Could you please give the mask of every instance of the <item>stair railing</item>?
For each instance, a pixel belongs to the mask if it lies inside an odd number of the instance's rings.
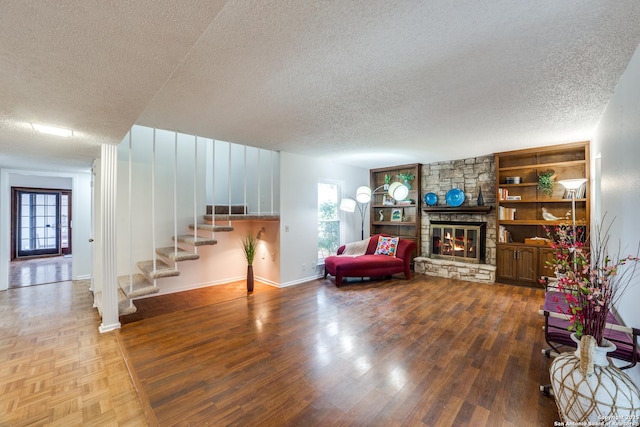
[[[133,159],[132,136],[133,127],[129,130],[128,153],[128,204],[129,232],[129,236],[132,236],[133,231],[132,194],[132,171]],[[134,269],[133,262],[133,239],[129,238],[129,293],[133,293],[133,273]],[[133,302],[129,298],[129,307],[133,307]]]
[[[228,141],[228,179],[227,177],[228,185],[228,213],[227,211],[228,217],[228,224],[230,227],[232,223],[231,219],[232,209],[232,199],[231,201],[232,193],[232,176],[231,172],[232,166],[232,143]],[[213,208],[215,211],[215,203]]]
[[[177,213],[177,180],[178,158],[178,148],[177,143],[178,135],[176,131],[174,134],[174,149],[173,182],[173,210],[174,222],[173,220],[174,230],[173,235],[175,236],[174,241],[174,269],[178,271],[178,265],[177,258],[178,252]]]
[[[153,286],[157,288],[157,282],[156,278],[157,274],[157,256],[156,252],[155,223],[155,215],[156,211],[155,206],[155,195],[156,165],[156,129],[154,126],[153,131],[152,158],[151,176],[151,224],[152,244],[153,266]]]
[[[216,166],[215,168],[216,152],[216,145],[217,141],[214,139],[212,139],[212,152],[211,175],[212,179],[211,186],[211,204],[212,208],[211,212],[212,224],[215,225],[215,194],[216,196],[215,187],[216,182],[215,178],[216,172],[215,174]],[[215,240],[215,231],[213,226],[211,232],[211,238]],[[206,200],[205,203],[206,206]]]
[[[194,138],[194,157],[193,180],[193,198],[194,230],[194,239],[198,240],[197,239],[198,233],[198,223],[197,200],[197,166],[198,162],[197,160],[198,154],[198,150],[197,135]],[[198,255],[198,246],[194,244],[194,253]]]

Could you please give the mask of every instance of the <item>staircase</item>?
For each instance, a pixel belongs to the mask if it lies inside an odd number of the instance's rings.
[[[180,271],[170,265],[186,261],[197,260],[201,257],[195,252],[195,247],[207,245],[216,245],[218,240],[197,235],[198,231],[215,232],[229,232],[234,231],[234,227],[213,224],[215,219],[212,215],[204,215],[202,223],[192,224],[188,228],[196,231],[196,235],[190,234],[171,236],[173,240],[184,246],[190,247],[192,251],[178,247],[177,252],[173,246],[156,248],[156,254],[155,269],[153,259],[137,262],[140,273],[129,275],[118,276],[118,300],[119,316],[135,313],[137,309],[133,303],[133,299],[160,292],[155,282],[159,279],[180,276]],[[98,290],[95,294],[95,304],[100,315],[102,315],[102,292]]]

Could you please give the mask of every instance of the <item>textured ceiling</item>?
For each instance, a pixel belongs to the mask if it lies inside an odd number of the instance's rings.
[[[118,143],[134,123],[272,149],[335,159],[367,168],[412,162],[430,162],[468,157],[517,148],[589,139],[640,39],[640,3],[636,0],[539,0],[535,1],[363,0],[194,1],[177,3],[169,0],[50,2],[4,0],[0,17],[0,165],[38,165],[38,157],[51,165],[85,166],[99,153],[99,143]],[[33,121],[73,128],[77,132],[73,139],[38,136],[29,125]]]

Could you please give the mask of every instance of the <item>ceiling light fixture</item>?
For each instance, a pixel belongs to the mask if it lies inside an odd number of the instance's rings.
[[[70,129],[61,128],[39,124],[33,123],[32,124],[33,129],[42,133],[48,134],[65,137],[69,137],[73,135],[73,131]]]

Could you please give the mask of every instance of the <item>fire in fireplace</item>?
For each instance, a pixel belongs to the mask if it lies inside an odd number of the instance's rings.
[[[431,231],[431,257],[473,263],[485,263],[485,258],[486,222],[456,222],[456,223],[436,221],[432,221],[430,225]]]

